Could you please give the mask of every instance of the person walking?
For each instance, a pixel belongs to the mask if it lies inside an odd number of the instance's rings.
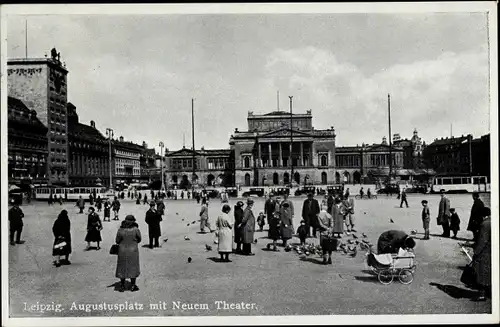
[[[92,194],[89,194],[89,203],[92,207],[94,204],[94,198]]]
[[[474,253],[471,264],[474,272],[476,288],[479,290],[479,295],[472,300],[479,301],[486,301],[486,296],[491,294],[491,264],[492,266],[491,257],[491,210],[487,207],[482,208],[482,215],[483,219],[479,226],[479,231],[477,236],[477,240],[474,246]]]
[[[243,253],[245,255],[251,256],[255,254],[251,250],[251,245],[254,240],[255,224],[256,223],[254,214],[252,209],[255,201],[251,198],[247,198],[247,205],[244,211],[242,222],[239,224],[242,229],[242,233]]]
[[[320,231],[320,244],[323,251],[323,264],[332,264],[331,256],[332,252],[336,250],[336,244],[337,240],[333,236],[333,232],[334,222],[332,217],[327,211],[328,208],[327,205],[323,205],[320,212],[318,216],[318,224]]]
[[[54,263],[56,267],[60,267],[62,263],[63,264],[68,265],[72,263],[69,260],[69,256],[72,252],[71,239],[71,224],[66,210],[62,210],[55,221],[52,229],[54,237],[54,241],[52,255],[56,257],[55,263]],[[65,256],[65,260],[61,260],[61,256]]]
[[[280,212],[280,232],[281,238],[283,242],[283,246],[286,247],[288,240],[292,238],[293,230],[294,232],[293,226],[292,209],[290,206],[289,202],[284,199],[281,205]]]
[[[313,237],[316,237],[317,223],[317,216],[320,211],[319,203],[314,197],[313,193],[308,193],[308,198],[304,201],[302,209],[302,217],[306,223],[306,227],[308,231],[308,237],[310,237],[310,226],[313,230]]]
[[[400,208],[404,207],[403,206],[403,203],[405,203],[407,209],[409,206],[408,207],[407,197],[406,188],[403,188],[401,191],[401,197]]]
[[[460,219],[454,208],[450,208],[450,215],[451,213],[450,222],[450,229],[453,233],[452,239],[457,239],[457,234],[460,229]]]
[[[111,206],[114,213],[114,216],[113,220],[119,220],[119,212],[121,205],[121,204],[117,196],[115,196]]]
[[[63,205],[63,200],[62,195],[59,195],[58,201],[60,205]]]
[[[208,227],[211,233],[213,231],[209,222],[208,207],[208,203],[206,198],[203,198],[202,201],[201,210],[199,215],[200,217],[200,229],[201,233],[205,233],[205,227]]]
[[[430,222],[430,211],[428,207],[428,201],[426,200],[422,200],[422,207],[423,207],[421,215],[423,224],[424,232],[424,236],[423,240],[429,240],[430,238],[430,232],[429,228]]]
[[[153,247],[159,247],[159,238],[161,235],[161,231],[160,222],[163,220],[160,214],[155,208],[155,204],[152,200],[150,204],[150,209],[146,213],[145,221],[148,225],[149,231],[148,229],[149,239],[149,248],[153,250]]]
[[[125,292],[125,280],[129,278],[132,285],[130,290],[134,292],[139,290],[136,284],[136,280],[140,273],[139,250],[138,245],[142,240],[141,234],[135,219],[134,215],[127,215],[118,230],[115,240],[115,242],[118,246],[118,253],[116,271],[115,276],[120,279],[119,292]]]
[[[273,218],[274,213],[276,209],[276,201],[274,197],[274,193],[270,192],[269,196],[264,205],[264,211],[266,215],[267,221],[268,226],[271,226],[271,221]],[[271,238],[271,233],[270,228],[272,227],[269,227],[268,232],[268,238]]]
[[[79,213],[82,214],[85,207],[85,202],[83,198],[81,197],[83,196],[79,196],[79,200],[78,198],[76,205],[79,209],[80,210]]]
[[[101,221],[98,215],[93,207],[89,207],[88,221],[87,226],[87,234],[84,240],[87,242],[87,246],[86,250],[90,249],[91,242],[97,242],[97,250],[100,250],[100,242],[102,241],[101,234],[101,230],[103,229]]]
[[[242,229],[240,226],[241,222],[242,223],[244,211],[243,210],[244,203],[242,201],[238,201],[235,206],[234,209],[234,241],[236,244],[236,248],[235,253],[239,254],[242,253]]]
[[[108,199],[107,198],[104,204],[104,217],[103,221],[110,221],[110,217],[111,205]]]
[[[337,235],[337,237],[340,238],[344,232],[344,212],[345,210],[341,200],[340,196],[335,198],[335,203],[332,207],[332,209],[330,213],[332,217],[333,223],[332,235],[338,234]]]
[[[21,235],[24,224],[23,222],[24,214],[22,210],[19,207],[18,203],[14,202],[12,207],[9,209],[8,216],[9,221],[10,241],[10,245],[21,244],[25,243],[21,240]],[[14,241],[15,238],[15,243]]]
[[[354,203],[354,199],[351,197],[344,199],[343,203],[345,211],[344,210],[345,217],[344,215],[344,220],[347,228],[347,232],[356,232],[355,227]]]
[[[144,194],[143,203],[144,205],[148,204],[148,199],[147,194]]]
[[[473,204],[471,209],[470,218],[468,224],[467,230],[473,232],[473,241],[476,242],[479,234],[479,227],[483,219],[483,210],[485,206],[483,202],[480,198],[478,192],[473,192],[472,196],[473,200]]]
[[[232,253],[233,232],[232,231],[234,223],[229,214],[231,208],[228,204],[224,204],[222,208],[222,214],[218,216],[216,223],[217,232],[218,238],[218,251],[220,255],[222,261],[230,262],[229,258],[229,254]]]
[[[449,226],[451,214],[450,211],[450,201],[446,196],[444,192],[445,191],[441,191],[441,199],[439,205],[438,217],[437,221],[438,225],[441,225],[443,229],[443,234],[440,236],[445,237],[450,237],[450,224]]]
[[[101,212],[102,208],[102,200],[100,196],[100,194],[96,199],[95,201],[96,203],[97,212]]]
[[[350,194],[350,192],[349,188],[347,188],[344,195],[344,198],[349,198]]]
[[[50,192],[48,200],[48,205],[50,205],[48,206],[53,205],[54,200],[53,198],[53,194],[51,193]]]

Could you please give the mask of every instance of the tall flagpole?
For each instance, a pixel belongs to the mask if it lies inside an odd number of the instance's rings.
[[[25,55],[27,59],[28,57],[28,35],[27,24],[27,20],[26,18],[25,25]]]
[[[277,111],[280,111],[279,100],[279,89],[277,92]]]
[[[388,113],[389,133],[389,183],[391,182],[392,170],[392,148],[391,129],[391,115],[390,98],[390,94],[388,94]]]
[[[192,167],[193,171],[192,178],[192,186],[194,190],[195,167],[195,147],[194,120],[194,98],[192,98],[192,103],[191,101],[192,107],[192,142],[193,158]]]

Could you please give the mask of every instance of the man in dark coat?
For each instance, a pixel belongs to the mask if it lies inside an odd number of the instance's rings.
[[[9,209],[9,215],[8,213],[10,226],[10,244],[13,245],[17,244],[21,244],[25,243],[19,238],[21,238],[21,234],[23,227],[23,221],[24,213],[19,207],[17,203],[14,203],[11,209]],[[17,233],[16,236],[16,242],[14,242],[14,234]]]
[[[407,208],[410,206],[408,206],[406,190],[404,187],[401,192],[401,197],[400,208],[404,207],[403,206],[403,204],[404,202]]]
[[[320,211],[319,203],[314,197],[313,193],[309,193],[308,198],[304,201],[302,211],[302,216],[305,222],[307,231],[308,231],[308,236],[310,236],[310,226],[313,230],[313,237],[316,237],[317,225],[317,216]]]
[[[235,252],[238,253],[242,253],[242,229],[243,228],[239,227],[243,220],[244,211],[243,210],[244,203],[242,201],[238,201],[234,208],[234,241],[236,244],[236,248]]]
[[[378,254],[394,253],[398,252],[400,248],[407,249],[411,249],[415,247],[415,243],[414,239],[409,236],[409,235],[402,231],[396,230],[390,230],[381,234],[378,240],[377,246],[378,250]]]
[[[482,220],[480,223],[477,238],[474,247],[474,253],[472,261],[472,266],[474,271],[475,283],[479,292],[479,296],[473,300],[480,301],[485,301],[487,296],[491,291],[491,237],[491,219],[490,221],[491,211],[487,206],[482,209]]]
[[[162,220],[161,216],[155,208],[155,204],[152,200],[150,203],[150,209],[146,213],[145,221],[148,225],[149,229],[149,248],[151,249],[154,247],[159,247],[159,238],[161,235],[161,230],[160,223]],[[153,243],[154,240],[154,245]]]
[[[85,202],[81,195],[77,201],[76,205],[80,210],[79,212],[80,214],[84,212],[83,211],[85,207]]]
[[[474,242],[476,242],[478,237],[479,231],[479,227],[483,220],[483,213],[484,205],[483,201],[479,198],[479,193],[475,192],[472,195],[472,197],[474,202],[471,211],[467,229],[473,233],[473,238]]]
[[[445,191],[441,191],[441,199],[439,204],[438,217],[437,221],[438,225],[441,225],[443,229],[443,234],[440,236],[445,237],[450,237],[450,220],[451,216],[450,209],[450,201],[446,196],[444,192]]]
[[[276,205],[276,201],[274,198],[274,194],[270,192],[268,200],[265,202],[264,211],[266,215],[267,221],[268,226],[270,226],[270,223],[273,218],[273,216],[275,212]],[[270,229],[268,232],[268,237],[270,237]]]
[[[255,222],[256,222],[255,217],[252,210],[254,202],[254,200],[248,197],[246,209],[245,207],[242,221],[239,226],[242,230],[242,234],[243,252],[244,255],[255,255],[251,251],[251,245],[254,240]]]

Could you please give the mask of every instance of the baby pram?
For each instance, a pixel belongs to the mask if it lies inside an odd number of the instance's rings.
[[[396,254],[382,254],[378,255],[371,252],[367,253],[367,264],[378,277],[378,279],[382,284],[387,285],[392,283],[396,275],[402,284],[410,284],[413,280],[416,267],[415,262],[415,255],[411,252],[400,250],[400,252]]]

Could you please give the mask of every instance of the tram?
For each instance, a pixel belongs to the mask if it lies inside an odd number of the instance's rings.
[[[442,190],[446,193],[461,193],[484,192],[490,192],[490,186],[487,177],[485,176],[434,176],[432,184],[432,193],[438,193],[442,191]]]
[[[57,200],[60,196],[66,201],[74,201],[78,200],[81,196],[83,199],[88,200],[90,194],[104,198],[110,197],[110,193],[108,191],[105,187],[39,187],[34,189],[35,199],[38,200],[47,201],[51,193],[53,198]]]

